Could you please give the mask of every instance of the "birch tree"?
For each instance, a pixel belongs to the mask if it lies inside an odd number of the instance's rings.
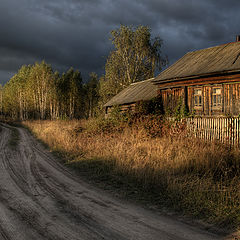
[[[167,58],[163,56],[161,51],[162,45],[162,41],[159,37],[151,38],[151,31],[149,27],[145,26],[138,26],[137,28],[121,25],[118,29],[111,31],[111,40],[115,48],[110,54],[107,60],[105,67],[105,72],[104,81],[101,82],[100,86],[102,94],[110,98],[132,83],[144,80],[153,77],[156,71],[160,71],[162,67],[166,64]]]
[[[44,61],[40,63],[37,63],[32,67],[30,77],[30,83],[32,91],[33,96],[34,108],[36,112],[37,112],[40,119],[46,119],[47,115],[48,100],[50,93],[51,80],[52,82],[53,80],[53,72],[51,66],[47,64]]]

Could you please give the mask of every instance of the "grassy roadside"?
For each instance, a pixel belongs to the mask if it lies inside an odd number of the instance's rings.
[[[159,135],[159,123],[152,121],[140,122],[131,126],[114,126],[101,123],[101,128],[94,126],[95,122],[71,121],[36,121],[22,123],[53,150],[61,154],[65,160],[65,164],[75,169],[90,180],[105,188],[112,190],[119,195],[129,197],[145,203],[149,203],[159,208],[166,207],[182,213],[218,226],[236,229],[240,224],[240,150],[230,149],[218,143],[205,143],[195,139],[189,139],[182,133],[176,135],[171,128],[160,128],[163,134]]]

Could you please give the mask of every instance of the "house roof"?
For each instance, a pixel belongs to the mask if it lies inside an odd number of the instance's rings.
[[[196,78],[200,76],[207,76],[222,73],[236,72],[240,72],[240,42],[235,42],[218,46],[191,52],[189,52],[172,65],[157,76],[152,82],[159,83],[168,82],[183,79],[189,79]]]
[[[132,103],[137,102],[143,100],[149,100],[157,96],[157,87],[151,81],[154,79],[152,78],[150,79],[139,82],[133,83],[119,93],[115,96],[103,106],[106,107],[107,107],[115,105],[120,105]]]

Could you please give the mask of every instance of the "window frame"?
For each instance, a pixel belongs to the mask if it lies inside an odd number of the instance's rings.
[[[203,107],[203,89],[201,87],[197,87],[193,89],[193,94],[194,108],[202,109]],[[196,95],[196,91],[201,91],[200,95],[198,92]],[[197,96],[197,104],[195,100],[196,99]],[[201,102],[200,100],[201,98]]]
[[[222,104],[223,100],[222,95],[222,87],[220,86],[215,86],[213,87],[212,88],[212,108],[222,108]],[[220,90],[220,93],[214,92],[214,90]],[[219,100],[220,98],[220,102]]]

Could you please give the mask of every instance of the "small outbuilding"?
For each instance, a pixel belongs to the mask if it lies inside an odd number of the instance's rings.
[[[240,114],[240,37],[237,37],[237,41],[235,42],[187,53],[180,59],[171,66],[158,75],[152,82],[158,87],[158,95],[161,99],[164,111],[174,111],[174,110],[179,102],[187,108],[189,112],[204,116],[222,116],[226,115],[237,116]]]
[[[135,112],[137,102],[150,100],[156,97],[157,97],[157,92],[158,86],[153,84],[153,81],[152,83],[153,78],[139,82],[133,83],[120,92],[104,105],[105,109],[105,113],[108,114],[112,111],[113,106],[119,106],[122,112],[123,111],[128,111]]]

